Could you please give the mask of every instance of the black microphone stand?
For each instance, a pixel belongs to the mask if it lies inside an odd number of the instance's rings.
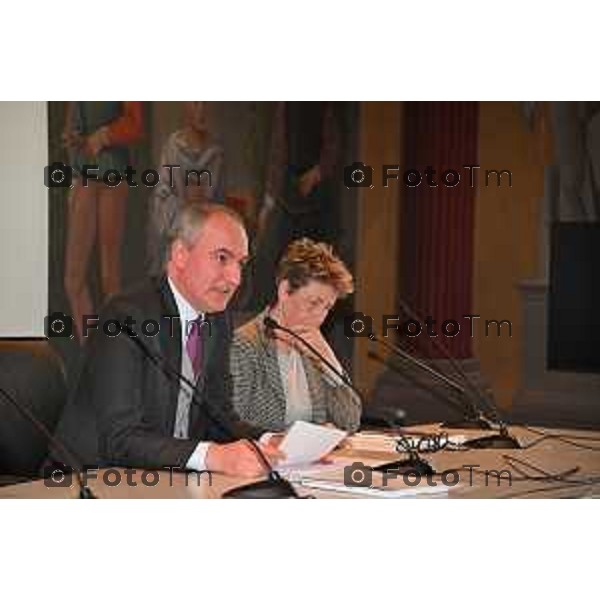
[[[471,440],[463,445],[474,448],[499,448],[520,449],[521,447],[518,441],[514,437],[509,434],[507,426],[500,417],[498,407],[492,395],[483,390],[479,389],[470,379],[456,360],[452,356],[444,345],[440,343],[438,339],[434,337],[432,341],[442,352],[450,362],[457,373],[469,388],[474,395],[476,400],[482,400],[487,409],[491,411],[491,421],[496,423],[499,428],[499,435],[486,436],[475,440]],[[399,298],[399,302],[406,313],[413,319],[420,320],[419,316],[415,312],[402,298]],[[445,427],[450,427],[447,423]]]
[[[501,421],[498,422],[499,429],[499,433],[470,440],[463,442],[462,446],[473,449],[522,449],[521,445],[517,439],[509,433],[506,424]]]
[[[373,342],[381,344],[408,362],[420,368],[439,380],[447,384],[457,391],[464,395],[466,390],[452,379],[434,369],[429,365],[423,361],[414,357],[395,345],[380,338],[371,333],[368,337]],[[517,439],[509,434],[505,424],[499,421],[499,433],[484,437],[466,441],[462,445],[468,448],[474,448],[485,449],[489,448],[498,449],[520,449],[521,447]],[[486,429],[490,428],[488,423]]]
[[[466,395],[466,389],[453,379],[403,350],[396,345],[376,336],[372,332],[368,337],[372,342],[380,343],[402,359],[426,372],[435,379],[443,383],[459,394],[461,397],[466,398],[468,403],[466,409],[463,403],[451,402],[449,398],[446,398],[447,403],[452,404],[453,407],[463,412],[464,416],[463,420],[449,421],[442,424],[443,427],[451,428],[470,429],[491,429],[490,425],[477,408],[471,399]]]
[[[401,474],[409,472],[421,475],[433,475],[435,471],[428,462],[421,458],[415,449],[403,448],[409,455],[408,459],[399,460],[374,468],[375,471],[388,470],[393,470]],[[267,316],[264,320],[265,326],[270,329],[279,329],[287,333],[296,339],[306,347],[322,361],[341,381],[347,385],[363,400],[362,395],[358,389],[354,386],[347,375],[341,372],[316,349],[313,345],[291,329],[281,325],[272,318]],[[387,416],[382,416],[389,426],[391,422]],[[395,424],[392,424],[390,428],[395,429]]]
[[[293,486],[276,471],[271,465],[254,439],[246,439],[269,474],[267,479],[237,487],[227,491],[222,496],[223,498],[256,499],[300,498]],[[225,420],[214,415],[206,402],[199,401],[197,397],[199,387],[178,371],[168,364],[166,360],[154,354],[139,338],[128,325],[121,324],[128,337],[163,374],[168,376],[180,383],[185,383],[191,391],[191,401],[202,409],[211,421],[229,437],[233,437],[229,427],[224,424]]]
[[[483,412],[477,407],[480,400],[483,399],[488,408],[490,404],[485,395],[470,379],[456,360],[447,349],[435,336],[431,338],[434,346],[440,350],[458,375],[468,388],[471,393],[468,399],[468,404],[463,421],[451,421],[443,423],[442,427],[449,428],[472,429],[491,429],[491,425],[488,420],[484,418]],[[422,319],[410,305],[399,296],[398,301],[402,309],[409,317],[417,321]]]
[[[43,435],[50,445],[72,463],[70,467],[74,473],[79,489],[79,499],[96,499],[96,497],[88,486],[84,484],[81,475],[80,461],[74,459],[74,455],[50,432],[43,422],[40,421],[27,406],[21,404],[8,392],[0,387],[0,392],[17,411]]]

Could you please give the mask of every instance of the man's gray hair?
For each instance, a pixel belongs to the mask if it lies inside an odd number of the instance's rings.
[[[212,215],[219,214],[224,214],[236,221],[245,228],[243,218],[234,210],[223,204],[203,201],[186,201],[177,212],[170,228],[167,234],[168,252],[170,256],[170,249],[172,245],[176,240],[180,240],[189,248],[193,247],[197,240],[202,228]]]

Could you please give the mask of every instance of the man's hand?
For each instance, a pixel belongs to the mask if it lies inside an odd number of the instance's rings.
[[[246,439],[227,444],[210,444],[206,458],[206,466],[208,470],[233,476],[248,477],[257,477],[267,472],[256,451]],[[282,454],[272,443],[265,445],[261,444],[260,447],[268,461],[273,467],[282,458]]]
[[[265,444],[261,444],[261,448],[264,446],[269,447],[277,452],[281,455],[279,459],[280,461],[286,457],[279,451],[279,447],[285,437],[285,433],[270,433],[268,439],[268,440]]]

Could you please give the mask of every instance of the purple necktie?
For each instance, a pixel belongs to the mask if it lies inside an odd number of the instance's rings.
[[[202,338],[200,330],[204,321],[203,317],[199,316],[196,320],[188,323],[189,330],[186,345],[187,352],[191,362],[195,378],[197,378],[202,366]]]

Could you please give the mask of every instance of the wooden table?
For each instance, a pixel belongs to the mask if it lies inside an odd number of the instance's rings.
[[[547,439],[527,449],[513,450],[493,450],[442,451],[421,454],[438,472],[430,481],[441,487],[443,478],[449,484],[441,494],[417,494],[416,497],[455,498],[511,498],[600,497],[600,432],[538,429],[547,434],[577,435],[581,438],[573,441],[596,449],[583,449],[554,438]],[[164,471],[127,470],[120,468],[92,472],[88,484],[98,498],[219,498],[227,490],[253,480],[206,473],[199,474]],[[318,474],[316,480],[342,484],[344,479],[344,466],[359,462],[369,467],[406,457],[393,450],[356,448],[351,439],[349,444],[334,453],[335,460],[340,461],[339,466]],[[0,488],[0,498],[77,498],[79,489],[74,485],[68,487],[48,487],[43,479]],[[517,462],[511,466],[506,457],[514,457],[552,474],[564,472],[579,466],[578,471],[566,478],[587,483],[578,484],[556,481],[523,481],[515,468],[522,469],[533,476],[540,474]],[[414,478],[408,477],[408,486],[403,476],[386,477],[385,484],[381,473],[372,473],[372,485],[386,489],[404,490],[413,495],[415,489],[431,488],[424,476],[417,488],[413,487]],[[342,498],[365,497],[354,493],[355,489],[348,487],[344,493],[297,485],[300,494],[323,498]],[[542,438],[525,427],[511,427],[511,432],[524,447]],[[446,430],[451,436],[462,435],[468,438],[479,437],[489,432]],[[436,425],[409,428],[404,431],[433,433],[443,431]],[[509,469],[512,480],[510,485],[506,473],[499,479],[495,473]],[[458,475],[458,483],[453,483]]]

